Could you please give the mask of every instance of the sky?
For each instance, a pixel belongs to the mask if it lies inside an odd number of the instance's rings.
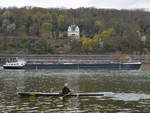
[[[105,8],[116,9],[135,9],[139,8],[150,9],[150,0],[0,0],[0,7],[15,7],[13,6],[17,7],[32,6],[47,8],[71,8],[88,7]]]

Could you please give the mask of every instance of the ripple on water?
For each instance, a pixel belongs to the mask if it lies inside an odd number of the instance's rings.
[[[150,99],[150,94],[135,93],[120,93],[106,92],[98,92],[105,95],[101,97],[96,97],[99,98],[101,101],[103,99],[110,98],[114,100],[130,101],[137,101],[145,99]]]
[[[135,112],[140,113],[145,112],[149,113],[150,109],[150,90],[149,92],[150,86],[150,74],[149,76],[150,71],[128,71],[92,70],[32,70],[24,71],[20,70],[14,71],[4,71],[6,70],[0,72],[0,112],[11,112],[24,113],[35,112],[40,113],[42,112],[47,113],[51,112],[56,113],[56,112],[63,113],[77,112],[82,113],[82,112],[86,113],[91,112],[97,113],[102,112],[127,113]],[[97,92],[102,93],[106,96],[98,97],[92,97],[70,98],[63,100],[56,98],[43,97],[33,98],[32,99],[28,98],[19,98],[15,92],[22,91],[53,92],[59,92],[61,89],[65,81],[69,82],[70,86],[77,91],[82,92]],[[141,93],[134,93],[139,92]]]

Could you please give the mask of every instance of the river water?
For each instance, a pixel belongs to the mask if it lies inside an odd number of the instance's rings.
[[[99,70],[0,70],[0,113],[134,113],[150,113],[150,71],[144,71],[140,70],[136,71],[121,71]],[[58,97],[47,97],[23,98],[17,95],[17,92],[60,92],[62,87],[65,82],[69,82],[69,86],[77,92],[91,92],[102,93],[105,95],[101,97],[70,97],[62,99]]]

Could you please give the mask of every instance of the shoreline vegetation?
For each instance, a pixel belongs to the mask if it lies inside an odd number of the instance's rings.
[[[102,9],[90,8],[66,9],[54,8],[56,9],[49,9],[33,7],[28,7],[18,8],[13,7],[7,8],[0,9],[0,53],[11,54],[94,54],[108,54],[112,53],[129,54],[134,54],[138,55],[143,54],[149,54],[150,50],[150,12],[141,9],[129,10]],[[79,26],[80,30],[80,39],[71,39],[67,37],[67,32],[68,26],[73,23],[73,19],[74,17],[75,24]]]

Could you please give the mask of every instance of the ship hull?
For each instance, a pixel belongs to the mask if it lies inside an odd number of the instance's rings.
[[[140,69],[141,63],[114,63],[108,64],[110,63],[106,64],[106,63],[101,64],[103,63],[99,64],[42,64],[38,63],[40,64],[26,64],[25,66],[21,67],[9,67],[11,66],[7,67],[4,67],[4,69],[101,69],[116,70],[136,70]]]
[[[15,70],[20,69],[25,69],[25,67],[23,66],[3,66],[4,69],[17,69]]]

